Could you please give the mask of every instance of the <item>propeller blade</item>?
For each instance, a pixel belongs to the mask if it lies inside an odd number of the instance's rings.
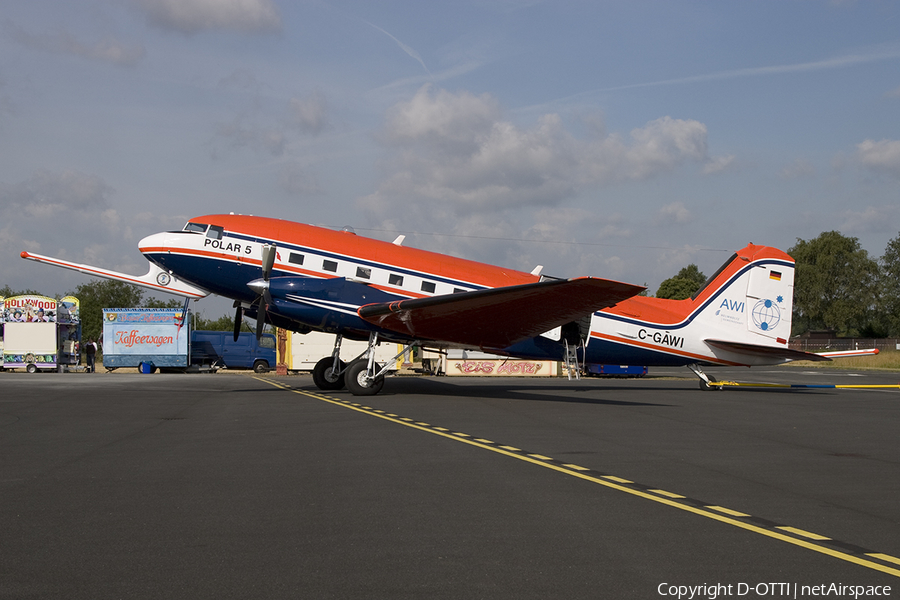
[[[241,305],[239,302],[235,302],[235,308],[236,308],[234,320],[234,341],[237,342],[239,337],[240,329],[241,324],[243,316],[243,310]]]
[[[262,247],[262,269],[263,279],[267,281],[271,272],[276,258],[276,248],[274,244],[267,244]]]
[[[265,312],[266,306],[261,305],[258,310],[256,328],[256,338],[258,342],[261,338],[262,333],[265,323]]]

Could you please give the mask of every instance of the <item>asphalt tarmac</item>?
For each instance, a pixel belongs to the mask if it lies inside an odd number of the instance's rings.
[[[900,390],[735,388],[702,392],[688,371],[651,369],[651,377],[633,380],[488,379],[393,377],[375,398],[317,391],[308,376],[0,373],[0,598],[244,598],[643,598],[900,597]],[[716,378],[788,383],[899,384],[900,373],[774,369],[715,371]]]

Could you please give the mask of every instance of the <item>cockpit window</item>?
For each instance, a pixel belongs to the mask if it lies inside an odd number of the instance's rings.
[[[212,239],[221,240],[224,232],[224,228],[220,226],[210,226],[207,232],[206,237]]]
[[[205,233],[208,226],[209,225],[197,223],[189,222],[184,227],[183,231],[187,232],[200,233]]]

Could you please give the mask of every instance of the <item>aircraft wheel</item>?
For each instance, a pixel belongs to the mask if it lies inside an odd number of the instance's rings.
[[[354,395],[360,396],[375,395],[382,389],[384,382],[383,376],[377,378],[373,381],[366,381],[367,363],[367,359],[358,359],[348,366],[345,376],[346,388]],[[376,363],[374,368],[377,373],[381,367]]]
[[[342,361],[339,363],[341,371],[340,375],[335,375],[333,371],[334,358],[329,356],[324,358],[317,362],[312,372],[314,384],[321,390],[339,390],[345,388],[345,374],[346,364]]]
[[[721,390],[721,386],[714,386],[707,384],[702,378],[699,382],[699,386],[701,390],[706,390],[704,391],[713,390]],[[716,382],[717,381],[714,377],[707,375],[708,379],[712,382]]]

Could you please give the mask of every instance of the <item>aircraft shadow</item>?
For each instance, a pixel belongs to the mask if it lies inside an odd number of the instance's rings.
[[[596,397],[591,394],[623,391],[642,391],[646,393],[657,393],[667,391],[649,387],[595,386],[591,387],[549,383],[520,386],[515,383],[501,380],[494,380],[490,383],[460,386],[435,377],[390,377],[386,382],[379,396],[390,396],[411,395],[433,397],[483,397],[496,399],[622,406],[673,406],[672,404],[660,402],[616,400]],[[345,389],[337,394],[350,394]]]

